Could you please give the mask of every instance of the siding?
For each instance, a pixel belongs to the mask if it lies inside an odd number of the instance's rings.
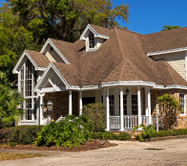
[[[154,59],[159,59],[164,58],[178,73],[185,79],[186,79],[185,72],[185,52],[180,52],[178,53],[173,53],[161,55],[156,55],[151,57]]]

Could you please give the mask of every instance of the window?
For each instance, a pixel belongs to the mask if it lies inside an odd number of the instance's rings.
[[[22,116],[21,120],[36,120],[37,118],[37,108],[36,103],[37,95],[34,91],[34,86],[36,85],[36,81],[38,76],[37,71],[34,70],[34,67],[28,59],[25,64],[22,67],[20,71],[20,92],[23,96],[25,98],[25,102],[23,103],[22,107],[25,111],[25,112],[24,116]]]
[[[124,115],[127,115],[127,95],[123,95],[123,107]],[[119,97],[119,113],[120,111],[120,95]]]
[[[115,108],[114,99],[114,95],[109,95],[109,99],[110,111],[110,116],[114,116],[115,114]],[[101,101],[104,105],[103,100],[103,96],[101,96]]]
[[[89,48],[94,48],[95,46],[94,34],[91,32],[89,34]]]
[[[184,115],[185,113],[184,109],[185,111],[185,94],[181,93],[179,95],[179,99],[181,110],[181,114]]]
[[[133,95],[131,96],[132,102],[132,115],[138,115],[138,105],[137,102],[138,104],[137,99],[137,95]]]

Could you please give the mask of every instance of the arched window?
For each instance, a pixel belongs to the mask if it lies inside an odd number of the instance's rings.
[[[95,46],[94,35],[91,31],[89,34],[89,48],[94,48]]]

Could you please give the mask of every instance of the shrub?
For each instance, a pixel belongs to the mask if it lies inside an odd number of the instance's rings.
[[[58,147],[62,146],[67,147],[76,147],[80,145],[78,144],[85,144],[86,140],[90,139],[91,129],[91,125],[90,121],[88,117],[82,115],[81,117],[76,118],[73,116],[67,116],[66,119],[59,122],[58,123],[54,121],[48,125],[44,126],[40,132],[38,133],[38,137],[36,142],[37,146],[50,146],[55,145]]]
[[[93,132],[92,134],[92,138],[95,139],[108,140],[112,140],[117,139],[118,136],[116,134],[109,132]]]
[[[5,139],[7,143],[18,144],[25,144],[23,145],[29,144],[33,144],[37,137],[37,133],[41,130],[42,126],[15,126],[17,127],[5,128],[1,129],[0,132],[0,139]]]
[[[153,137],[155,137],[156,131],[153,125],[143,126],[145,125],[141,125],[134,128],[134,132],[136,128],[137,129],[141,127],[142,129],[142,133],[137,136],[136,139],[140,141],[141,142],[142,142]]]
[[[83,111],[82,114],[89,117],[91,121],[92,127],[92,131],[97,132],[103,132],[105,129],[105,120],[106,122],[105,117],[106,119],[105,115],[105,111],[103,107],[103,104],[101,103],[91,103],[93,104],[89,104],[83,107]]]
[[[120,132],[120,134],[118,136],[118,140],[130,140],[131,139],[131,135],[128,133],[124,132]]]

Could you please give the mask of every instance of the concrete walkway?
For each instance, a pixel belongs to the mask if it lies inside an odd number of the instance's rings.
[[[45,157],[34,158],[18,160],[4,161],[0,161],[0,166],[62,166],[60,165],[69,166],[117,166],[166,166],[164,165],[171,166],[187,166],[187,138],[182,138],[180,139],[176,139],[159,141],[155,142],[143,142],[145,143],[137,142],[114,141],[110,141],[120,144],[118,145],[120,146],[103,149],[84,152],[51,152],[47,151],[39,153],[50,155]],[[160,151],[152,150],[144,150],[147,148],[160,148],[165,149]],[[38,153],[38,151],[17,151],[11,150],[13,152],[24,152],[28,153],[28,152],[32,153],[34,152]],[[10,150],[0,150],[0,151],[10,151]]]

